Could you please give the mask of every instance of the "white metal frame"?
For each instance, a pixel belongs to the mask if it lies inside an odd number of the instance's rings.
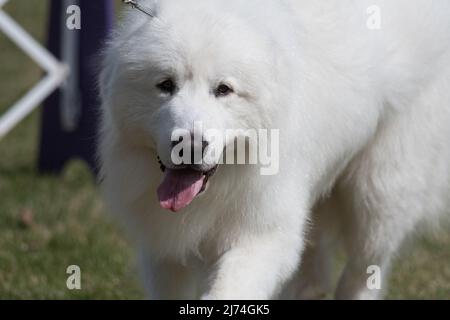
[[[0,140],[7,134],[28,115],[36,108],[53,92],[64,83],[69,73],[69,68],[58,60],[40,44],[33,38],[16,22],[1,9],[8,0],[0,0],[0,31],[4,32],[13,42],[31,58],[44,70],[47,72],[46,76],[41,80],[6,112],[0,119]]]

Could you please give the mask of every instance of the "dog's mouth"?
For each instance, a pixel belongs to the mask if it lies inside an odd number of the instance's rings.
[[[218,166],[216,166],[210,170],[206,171],[202,171],[187,167],[180,169],[172,169],[168,168],[159,160],[164,175],[163,180],[158,189],[157,193],[161,207],[164,209],[177,212],[191,204],[194,199],[206,190],[209,179],[213,176],[216,171]]]

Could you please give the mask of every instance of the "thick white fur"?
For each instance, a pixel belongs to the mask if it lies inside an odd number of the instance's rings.
[[[391,258],[405,238],[426,218],[433,221],[448,208],[450,185],[450,2],[446,0],[228,0],[161,0],[140,2],[156,13],[157,18],[151,19],[136,10],[129,10],[107,49],[100,84],[103,103],[103,128],[100,141],[104,192],[109,210],[123,218],[137,242],[150,298],[265,299],[280,297],[316,298],[330,290],[328,265],[335,241],[329,237],[339,231],[348,253],[348,261],[336,291],[337,298],[360,299],[380,298],[384,290],[369,290],[366,285],[368,265],[379,265],[386,279]],[[261,176],[256,166],[220,166],[206,193],[181,213],[174,214],[161,210],[155,194],[162,176],[156,159],[157,153],[167,161],[171,131],[176,128],[187,128],[196,120],[211,128],[280,128],[280,173],[273,176]],[[167,75],[176,76],[180,89],[173,98],[162,96],[154,86]],[[223,79],[234,83],[236,94],[218,100],[210,91]],[[377,4],[381,10],[381,30],[367,29],[367,7]]]

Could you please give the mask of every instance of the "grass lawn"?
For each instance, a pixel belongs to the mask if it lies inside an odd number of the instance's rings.
[[[39,115],[37,110],[0,143],[0,299],[142,299],[143,295],[136,278],[136,269],[130,248],[118,228],[105,214],[95,184],[86,166],[79,162],[70,163],[61,177],[39,176],[35,170],[38,137]],[[450,232],[444,231],[432,238],[422,238],[398,258],[395,266],[388,298],[399,299],[450,299]],[[0,114],[38,80],[41,74],[37,66],[17,49],[4,35],[0,33]],[[48,0],[11,0],[5,9],[37,38],[43,41],[45,33],[45,18]],[[70,265],[80,265],[82,272],[82,291],[71,291],[66,288],[66,268]]]

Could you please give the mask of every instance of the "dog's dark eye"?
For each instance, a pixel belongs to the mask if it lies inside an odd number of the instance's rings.
[[[173,94],[176,88],[176,86],[173,80],[172,79],[168,79],[158,84],[157,87],[159,89],[164,93]]]
[[[226,96],[234,92],[232,88],[227,85],[223,84],[222,84],[217,87],[215,94],[217,97],[221,97]]]

